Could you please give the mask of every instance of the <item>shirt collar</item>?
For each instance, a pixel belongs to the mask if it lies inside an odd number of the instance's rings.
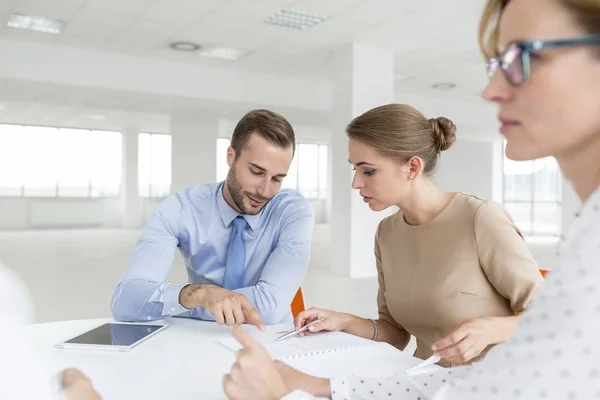
[[[217,206],[222,219],[225,226],[229,226],[236,217],[241,216],[244,218],[252,230],[255,230],[259,223],[264,207],[259,213],[255,215],[245,214],[240,214],[235,210],[225,201],[223,191],[224,182],[220,182],[217,192]]]

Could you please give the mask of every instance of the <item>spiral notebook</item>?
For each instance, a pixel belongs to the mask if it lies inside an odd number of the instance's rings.
[[[273,359],[284,361],[297,358],[307,357],[313,355],[324,354],[357,347],[371,346],[376,342],[356,336],[340,332],[328,332],[312,333],[309,335],[301,338],[297,337],[292,337],[279,342],[274,341],[277,337],[281,336],[281,332],[250,332],[251,336],[263,344]],[[232,337],[229,337],[216,340],[221,344],[234,351],[240,350],[243,347]]]

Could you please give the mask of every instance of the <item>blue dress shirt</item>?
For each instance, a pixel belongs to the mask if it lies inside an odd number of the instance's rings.
[[[178,247],[185,260],[190,283],[223,286],[227,252],[233,228],[232,222],[239,214],[225,202],[222,190],[223,182],[189,187],[172,195],[162,202],[147,223],[112,297],[112,316],[119,321],[142,321],[162,319],[175,316],[196,318],[206,320],[215,320],[214,315],[201,307],[189,310],[179,304],[179,294],[185,284],[163,283],[174,260],[174,252]],[[248,224],[243,234],[246,247],[244,286],[234,291],[244,295],[256,308],[265,324],[274,324],[292,321],[290,304],[304,278],[308,268],[314,219],[314,209],[308,201],[295,191],[284,189],[278,192],[257,215],[243,215]]]

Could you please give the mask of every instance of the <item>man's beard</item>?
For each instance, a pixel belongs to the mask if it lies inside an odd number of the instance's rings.
[[[264,203],[261,208],[257,210],[252,209],[248,210],[244,204],[244,192],[236,177],[235,162],[229,169],[226,181],[229,191],[233,201],[242,214],[246,214],[253,215],[258,214],[271,199],[259,195],[254,193],[246,193],[256,200],[265,202]]]

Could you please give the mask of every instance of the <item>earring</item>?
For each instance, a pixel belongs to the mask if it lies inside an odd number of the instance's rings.
[[[415,179],[414,178],[414,176],[410,175],[409,178],[411,180]]]

